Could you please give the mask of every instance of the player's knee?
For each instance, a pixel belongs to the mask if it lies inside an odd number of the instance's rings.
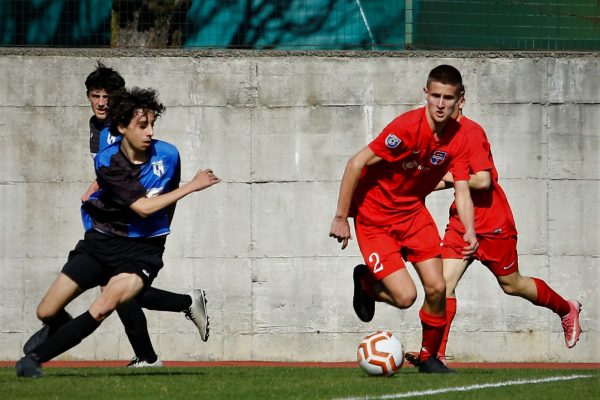
[[[445,283],[442,279],[441,281],[433,283],[428,284],[424,286],[424,290],[426,298],[432,299],[433,298],[438,299],[446,296],[446,285]]]
[[[43,322],[46,322],[56,315],[57,311],[55,308],[44,302],[43,302],[38,305],[38,306],[36,310],[36,314],[38,319]]]
[[[403,293],[399,292],[397,293],[393,293],[392,296],[393,301],[395,306],[400,309],[406,309],[410,307],[415,303],[416,299],[416,293]]]

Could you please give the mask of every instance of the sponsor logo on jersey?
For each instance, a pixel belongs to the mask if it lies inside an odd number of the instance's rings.
[[[164,173],[164,165],[162,160],[160,160],[152,163],[153,172],[155,176],[161,177]]]
[[[143,269],[142,271],[144,275],[145,275],[149,278],[150,278],[150,274],[147,270]]]
[[[400,145],[401,141],[394,133],[391,133],[386,137],[385,142],[385,143],[387,147],[392,149],[397,147]]]
[[[403,163],[402,165],[405,170],[416,168],[420,171],[427,171],[431,169],[427,167],[425,167],[418,162],[413,160],[414,161],[408,161]]]
[[[419,163],[416,161],[407,161],[402,164],[404,169],[406,170],[415,168],[419,167]]]
[[[447,155],[447,152],[436,150],[430,157],[430,163],[433,165],[439,165],[443,163],[444,162]]]

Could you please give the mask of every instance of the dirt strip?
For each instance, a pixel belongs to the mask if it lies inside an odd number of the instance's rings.
[[[299,367],[322,368],[358,368],[357,362],[282,362],[260,361],[163,361],[164,367],[275,367]],[[584,369],[600,369],[600,363],[511,363],[507,362],[493,363],[479,363],[451,362],[447,365],[452,368],[507,369]],[[126,367],[128,360],[92,361],[79,361],[52,361],[44,364],[44,367],[55,368],[82,368],[91,367],[95,368],[110,367]],[[15,365],[15,361],[0,361],[0,367],[11,367]]]

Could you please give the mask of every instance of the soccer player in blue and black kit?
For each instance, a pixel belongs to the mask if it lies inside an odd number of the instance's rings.
[[[153,288],[149,288],[133,300],[120,306],[117,310],[135,354],[127,367],[159,367],[163,364],[156,354],[149,336],[146,319],[141,307],[158,311],[181,312],[195,324],[203,341],[207,341],[209,334],[209,321],[206,309],[206,297],[203,289],[194,289],[184,295]],[[90,103],[93,113],[89,121],[90,131],[89,147],[93,159],[101,149],[121,140],[121,136],[110,132],[108,120],[108,102],[109,94],[125,87],[125,82],[122,76],[115,70],[98,63],[97,68],[87,76],[85,83],[87,97]],[[56,332],[61,325],[71,320],[71,316],[63,308],[86,288],[86,281],[78,282],[61,273],[37,309],[38,318],[44,322],[43,327],[28,339],[23,348],[24,355],[31,353],[34,347]],[[81,198],[84,203],[99,187],[95,180]]]
[[[96,286],[105,286],[100,296],[93,302],[88,311],[60,326],[55,332],[15,364],[17,376],[37,377],[42,375],[41,363],[48,361],[75,346],[92,333],[111,312],[133,299],[150,286],[163,265],[162,256],[176,202],[191,193],[205,189],[221,181],[210,169],[199,170],[191,181],[180,187],[180,160],[178,150],[168,143],[153,139],[154,120],[164,111],[164,106],[158,102],[155,91],[134,88],[131,92],[123,89],[111,95],[109,111],[112,134],[121,135],[122,139],[100,151],[95,158],[95,167],[99,190],[93,193],[82,206],[82,213],[86,234],[71,252],[61,274],[79,284],[81,290]],[[45,300],[57,289],[56,280],[37,309],[43,308]]]
[[[209,321],[206,309],[206,297],[203,289],[193,289],[187,294],[179,294],[151,287],[135,300],[116,309],[135,352],[135,357],[129,362],[128,367],[154,367],[163,366],[152,346],[148,332],[146,319],[140,307],[157,311],[182,312],[195,324],[203,341],[207,341],[209,334]],[[120,140],[122,136],[112,134],[109,128],[109,123],[107,119],[109,93],[124,87],[126,82],[116,70],[99,63],[97,67],[87,78],[85,84],[88,98],[94,114],[89,120],[90,132],[89,146],[92,157],[104,148]],[[98,190],[98,185],[95,180],[82,197],[82,201],[86,201],[91,194]]]

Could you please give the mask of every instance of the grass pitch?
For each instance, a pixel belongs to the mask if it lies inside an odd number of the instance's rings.
[[[504,399],[537,400],[560,399],[600,399],[600,370],[484,369],[460,369],[457,375],[430,375],[418,374],[415,368],[405,367],[395,376],[390,378],[370,378],[357,368],[257,367],[228,367],[197,367],[147,369],[135,370],[122,368],[44,368],[44,377],[36,379],[17,378],[12,367],[0,368],[0,399],[83,399],[87,400],[104,399],[351,399],[370,399],[419,398],[453,400],[483,399],[487,400]]]

